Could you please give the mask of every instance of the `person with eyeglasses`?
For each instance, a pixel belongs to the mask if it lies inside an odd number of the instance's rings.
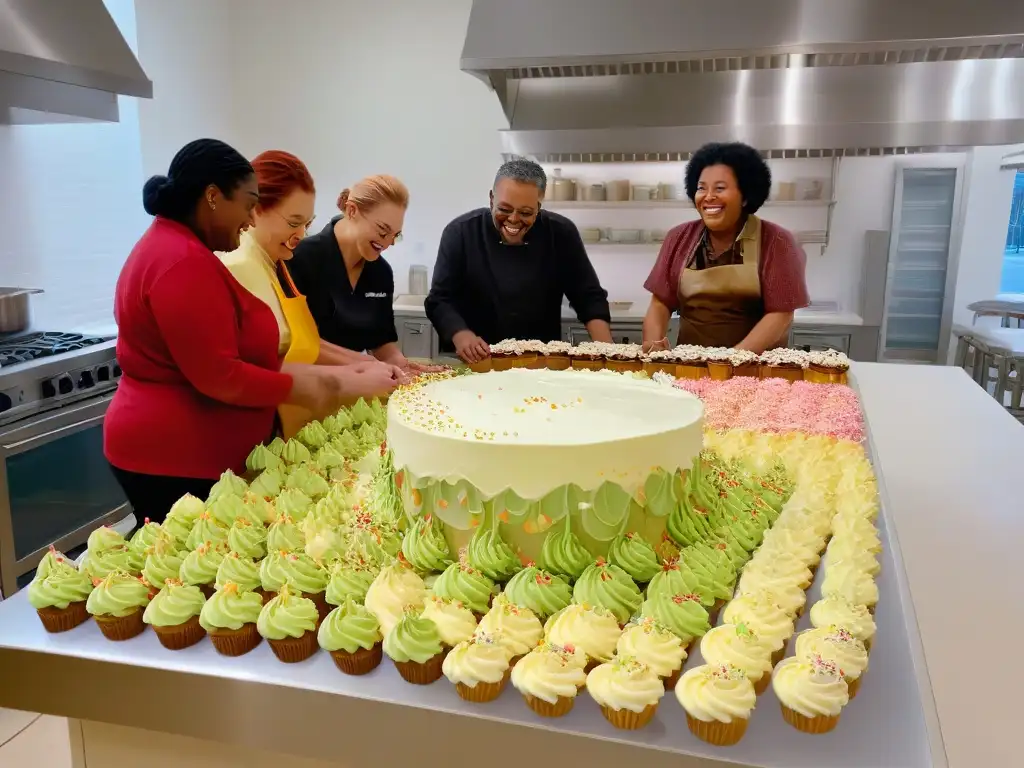
[[[436,369],[408,360],[399,348],[393,308],[394,282],[392,268],[382,256],[383,252],[401,240],[405,214],[409,200],[408,190],[399,179],[385,174],[365,178],[340,193],[337,204],[341,213],[331,219],[321,231],[304,239],[294,248],[289,267],[296,286],[305,295],[322,340],[344,350],[369,354],[371,358],[396,367],[409,375]]]
[[[540,164],[521,158],[506,162],[498,169],[490,195],[490,206],[466,213],[449,223],[442,234],[429,295],[425,305],[427,315],[439,336],[442,350],[453,351],[466,363],[477,363],[489,357],[491,344],[510,338],[548,342],[561,339],[561,306],[565,296],[594,341],[612,342],[607,292],[602,288],[575,224],[564,216],[541,209],[548,179]]]
[[[279,334],[279,354],[287,363],[331,365],[335,366],[381,364],[375,359],[321,340],[317,325],[304,297],[296,287],[287,265],[306,234],[314,218],[315,190],[313,179],[306,165],[295,155],[279,150],[272,150],[259,154],[252,162],[259,189],[259,200],[253,211],[253,226],[241,234],[239,248],[217,254],[238,282],[270,308],[277,322]],[[283,404],[278,409],[283,435],[288,439],[313,418],[313,413],[293,405]],[[390,372],[395,381],[404,380],[404,372],[394,367]],[[393,386],[369,394],[380,396],[388,395]]]

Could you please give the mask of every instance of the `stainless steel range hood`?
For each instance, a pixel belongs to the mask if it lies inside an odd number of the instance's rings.
[[[152,85],[101,0],[0,0],[0,123],[41,123],[79,121],[118,121],[117,95],[152,98]]]
[[[494,87],[511,125],[504,137],[506,152],[562,159],[636,159],[684,156],[707,140],[742,140],[770,153],[823,156],[936,150],[975,145],[1024,142],[1024,4],[992,0],[920,0],[911,4],[883,0],[719,0],[713,3],[679,0],[473,0],[461,66]]]

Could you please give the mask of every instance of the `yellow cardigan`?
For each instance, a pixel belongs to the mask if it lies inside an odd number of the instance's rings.
[[[273,260],[257,242],[250,230],[242,233],[239,248],[231,252],[217,254],[238,282],[252,294],[264,302],[273,311],[279,327],[279,353],[283,355],[289,349],[291,342],[291,332],[274,286],[280,287],[280,283]]]

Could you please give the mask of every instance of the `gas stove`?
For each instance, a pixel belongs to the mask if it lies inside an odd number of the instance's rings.
[[[98,396],[114,390],[121,373],[115,357],[115,339],[62,332],[36,332],[0,338],[0,426],[53,410],[84,399]]]

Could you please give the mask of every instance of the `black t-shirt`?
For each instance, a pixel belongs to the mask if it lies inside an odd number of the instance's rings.
[[[578,231],[572,221],[558,214],[542,210],[522,245],[505,245],[493,223],[490,210],[483,208],[464,214],[450,223],[443,232],[433,275],[431,290],[425,305],[427,315],[438,332],[443,349],[451,349],[452,335],[468,328],[489,343],[511,338],[550,341],[561,338],[561,307],[564,295],[583,324],[596,319],[611,321],[607,294],[601,286]]]
[[[340,248],[334,233],[334,226],[341,216],[334,218],[318,233],[305,238],[295,250],[288,268],[299,291],[306,296],[308,305],[318,327],[321,338],[331,343],[356,351],[373,350],[385,344],[397,341],[393,309],[394,280],[391,267],[383,258],[365,262],[355,288],[351,285]]]

